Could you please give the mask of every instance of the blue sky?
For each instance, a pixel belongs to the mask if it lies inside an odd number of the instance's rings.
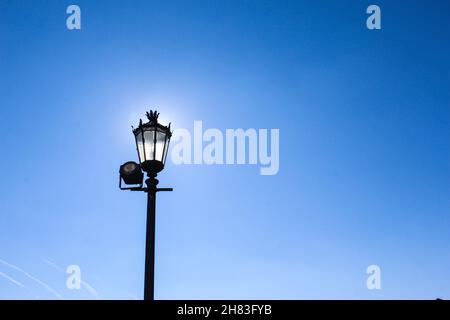
[[[450,4],[446,1],[152,1],[61,1],[1,0],[0,5],[0,136],[2,179],[0,190],[0,299],[95,299],[141,299],[143,288],[146,201],[144,194],[123,192],[118,189],[118,168],[125,160],[138,160],[131,129],[150,107],[158,107],[163,122],[171,121],[174,128],[192,129],[194,120],[202,120],[205,128],[280,128],[280,172],[273,176],[261,176],[256,166],[173,165],[169,160],[160,176],[161,187],[175,187],[173,192],[157,195],[156,299],[385,299],[450,298],[450,160],[450,43]],[[93,289],[67,290],[65,268],[70,265],[80,265],[82,278]],[[372,3],[381,6],[382,30],[369,31],[366,27],[366,7]],[[82,30],[66,30],[66,7],[73,3],[81,7]],[[381,266],[381,290],[366,289],[366,268],[373,264]]]

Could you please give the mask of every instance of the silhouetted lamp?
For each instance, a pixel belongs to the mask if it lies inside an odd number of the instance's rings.
[[[156,188],[159,182],[156,178],[157,174],[164,169],[172,133],[170,129],[170,125],[164,126],[158,122],[159,113],[155,111],[146,112],[148,123],[143,123],[141,119],[137,128],[133,129],[140,164],[132,161],[127,162],[121,166],[119,171],[120,175],[119,187],[123,190],[139,191],[143,191],[147,193],[147,222],[146,241],[145,264],[144,297],[145,300],[154,300],[154,267],[155,245],[155,215],[156,193],[160,191],[172,191],[172,188]],[[143,187],[143,171],[146,172],[148,177],[145,181],[147,187]],[[136,185],[132,187],[122,188],[122,179],[126,185]]]

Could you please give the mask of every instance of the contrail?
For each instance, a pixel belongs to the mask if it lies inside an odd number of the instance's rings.
[[[23,284],[18,281],[7,275],[2,272],[0,272],[0,276],[8,280],[16,285],[20,287],[26,287]]]
[[[64,298],[57,292],[49,286],[49,285],[33,276],[24,270],[3,260],[0,259],[0,263],[1,263],[15,270],[20,272],[26,276],[30,279],[36,282],[46,289],[49,292],[56,296],[57,298],[62,299]]]
[[[99,299],[99,297],[98,293],[91,285],[86,282],[82,280],[81,279],[81,284],[89,293],[95,297],[95,299]]]
[[[39,297],[33,294],[33,292],[28,288],[18,281],[13,278],[2,272],[0,272],[0,276],[8,280],[18,286],[24,289],[30,293],[30,295],[34,296],[36,298],[34,299],[39,299]]]
[[[81,281],[81,286],[83,286],[95,299],[99,299],[99,297],[98,293],[95,288],[94,288],[88,283],[82,280]],[[55,269],[60,272],[65,273],[66,273],[63,269],[54,263],[47,259],[43,259],[43,262],[47,264]]]
[[[64,274],[64,270],[52,262],[46,259],[43,259],[43,262],[49,265],[58,271],[63,272]]]

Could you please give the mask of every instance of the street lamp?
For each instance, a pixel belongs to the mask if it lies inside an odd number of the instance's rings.
[[[150,111],[145,114],[149,120],[146,124],[140,120],[138,128],[133,129],[140,164],[130,161],[120,166],[119,188],[122,190],[143,191],[147,193],[147,215],[146,238],[144,300],[154,300],[154,267],[155,245],[155,215],[156,193],[160,191],[172,191],[172,188],[156,188],[159,182],[156,178],[157,174],[164,169],[165,162],[167,157],[170,139],[172,134],[170,126],[164,126],[157,122],[159,114],[155,111]],[[148,177],[145,181],[146,187],[143,187],[143,170]],[[122,187],[122,181],[127,185],[135,185],[131,187]]]

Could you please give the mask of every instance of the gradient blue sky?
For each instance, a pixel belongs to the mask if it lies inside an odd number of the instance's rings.
[[[198,298],[311,299],[450,298],[450,122],[450,1],[158,1],[73,1],[0,0],[0,136],[2,179],[0,189],[0,273],[18,281],[23,287],[0,275],[0,298],[53,299],[56,291],[66,299],[94,299],[92,290],[68,290],[65,285],[67,275],[46,263],[45,259],[64,269],[73,263],[81,267],[82,279],[91,285],[102,299],[142,298],[143,282],[146,202],[144,194],[123,192],[118,189],[118,166],[125,161],[137,159],[131,128],[150,107],[158,106],[162,122],[171,121],[174,127],[192,129],[193,120],[202,120],[206,128],[280,128],[280,170],[277,176],[261,176],[256,166],[177,166],[169,162],[160,177],[161,187],[175,187],[174,193],[159,193],[157,205],[156,299]],[[366,27],[366,7],[372,3],[382,7],[382,31],[369,31]],[[82,31],[66,30],[66,7],[74,2],[82,9]],[[382,269],[382,289],[373,291],[366,289],[366,268],[375,263]],[[20,267],[49,288],[10,266]]]

